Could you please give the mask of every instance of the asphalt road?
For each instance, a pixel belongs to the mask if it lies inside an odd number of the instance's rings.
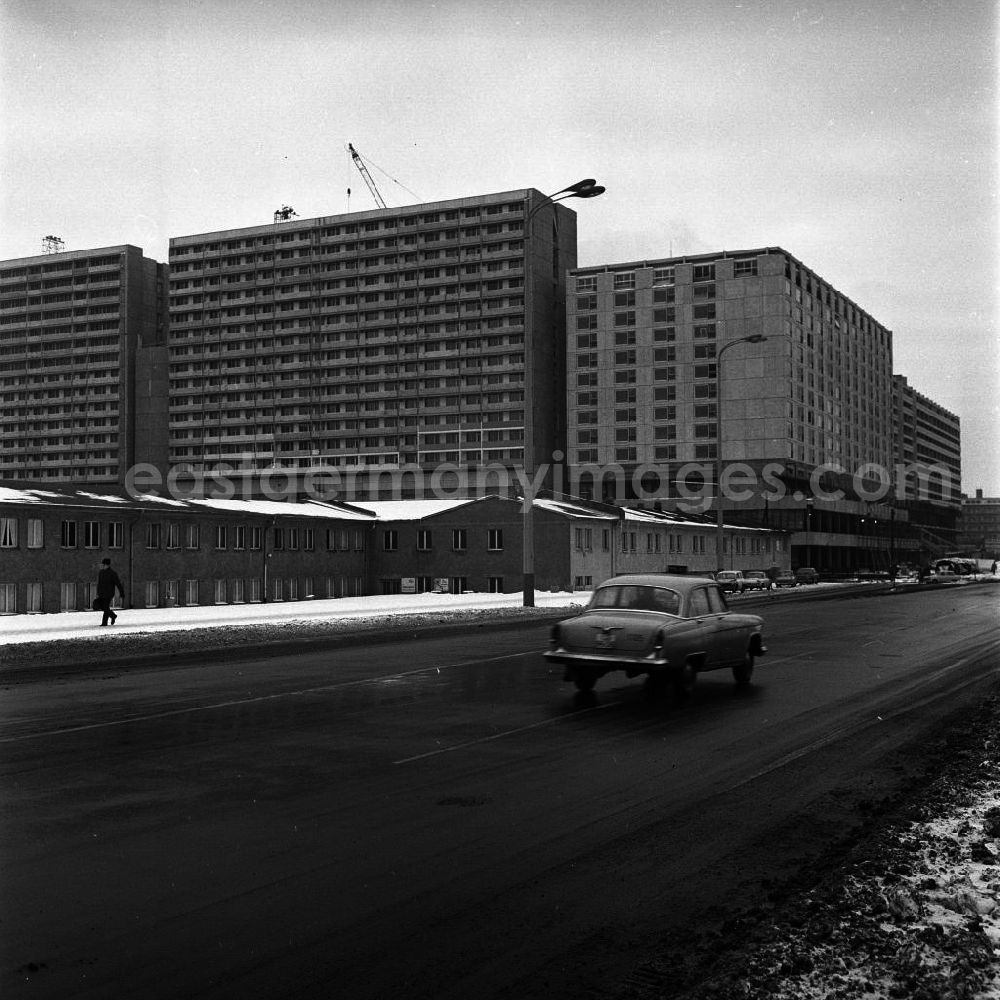
[[[885,597],[764,606],[769,650],[748,693],[737,692],[727,672],[704,675],[685,708],[645,699],[640,683],[615,674],[598,683],[596,705],[579,710],[559,671],[540,659],[547,628],[478,629],[441,638],[271,657],[36,677],[3,688],[0,702],[0,994],[7,998],[311,998],[437,1000],[604,997],[693,919],[719,919],[815,857],[859,818],[859,804],[889,794],[904,782],[921,746],[997,686],[1000,673],[997,587],[963,587]]]

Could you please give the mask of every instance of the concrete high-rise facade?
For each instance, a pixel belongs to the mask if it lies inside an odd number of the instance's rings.
[[[429,488],[454,489],[487,466],[511,469],[547,458],[565,439],[565,273],[576,264],[576,214],[529,189],[391,209],[382,209],[173,238],[170,244],[170,465],[180,480],[196,482],[218,470],[252,490],[279,478],[299,491],[309,475],[323,469],[340,484],[336,494],[345,499],[423,495]]]
[[[780,246],[578,268],[570,274],[568,291],[568,458],[571,481],[587,495],[609,499],[607,469],[617,470],[617,499],[687,501],[697,493],[706,508],[715,507],[715,463],[720,456],[727,468],[739,462],[744,472],[736,500],[721,489],[726,518],[793,530],[793,563],[806,566],[825,559],[831,569],[846,569],[873,558],[858,541],[876,520],[891,521],[891,497],[877,503],[858,495],[862,481],[891,475],[894,451],[891,331]]]
[[[957,544],[961,506],[961,435],[960,418],[911,387],[903,375],[894,375],[894,402],[895,461],[897,489],[897,508],[907,510],[908,534],[918,541],[923,562],[952,552]]]
[[[144,256],[141,248],[127,245],[88,250],[60,252],[0,262],[0,477],[4,482],[120,485],[136,461],[166,469],[166,266]]]

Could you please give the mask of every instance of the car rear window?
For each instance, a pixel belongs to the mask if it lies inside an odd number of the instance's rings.
[[[645,610],[677,615],[680,607],[680,597],[675,591],[665,588],[634,585],[617,585],[599,588],[593,596],[589,605],[589,609],[614,609]]]

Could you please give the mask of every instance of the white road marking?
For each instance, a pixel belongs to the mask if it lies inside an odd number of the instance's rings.
[[[439,673],[445,670],[522,657],[531,654],[515,653],[480,659],[440,665],[371,678],[361,678],[355,680],[233,700],[142,715],[132,715],[121,719],[34,732],[15,736],[0,737],[0,743],[8,743],[121,726],[139,722],[152,721],[182,715],[265,702],[288,697],[296,697],[358,686],[380,684],[423,674]]]
[[[394,761],[393,764],[400,765],[475,746],[490,742],[557,723],[586,714],[620,706],[620,702],[609,702],[600,705],[544,720],[531,724],[462,743],[439,748],[435,750]]]

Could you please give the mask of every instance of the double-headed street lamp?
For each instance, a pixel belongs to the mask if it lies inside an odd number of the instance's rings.
[[[724,526],[722,502],[723,456],[722,446],[723,440],[723,373],[722,362],[725,352],[741,343],[760,343],[767,340],[767,336],[756,334],[734,340],[724,345],[719,351],[716,358],[717,397],[716,402],[716,460],[715,493],[716,515],[716,542],[717,566],[720,570],[725,568],[723,559]]]
[[[526,337],[525,350],[525,411],[522,464],[525,481],[522,516],[522,543],[523,607],[534,607],[534,564],[533,519],[534,483],[533,414],[534,397],[532,348]],[[602,195],[606,189],[591,177],[577,182],[545,197],[527,211],[525,222],[525,325],[527,334],[528,324],[533,323],[532,308],[532,264],[527,255],[530,249],[530,226],[537,213],[544,207],[573,198],[588,199]],[[559,331],[560,335],[565,336],[565,331]]]

